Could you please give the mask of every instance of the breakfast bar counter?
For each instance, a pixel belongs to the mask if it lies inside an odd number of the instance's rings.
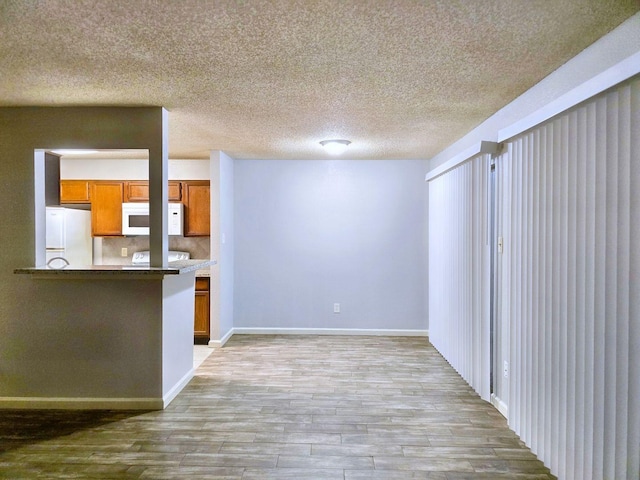
[[[103,278],[113,278],[134,279],[142,277],[146,278],[157,277],[162,277],[166,275],[178,275],[193,272],[200,272],[206,269],[210,266],[216,264],[216,260],[196,259],[191,260],[183,260],[172,262],[165,268],[134,265],[96,265],[77,267],[51,268],[46,266],[36,267],[18,268],[14,270],[14,274],[27,274],[32,275],[36,278],[48,278],[52,279],[57,278],[63,279],[78,278],[90,278],[94,277]]]

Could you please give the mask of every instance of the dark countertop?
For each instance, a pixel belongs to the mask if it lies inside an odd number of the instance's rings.
[[[44,278],[96,277],[103,278],[139,278],[162,277],[166,275],[178,275],[201,270],[208,270],[208,267],[217,263],[215,260],[194,259],[180,261],[170,262],[167,268],[143,266],[119,265],[97,265],[78,267],[52,268],[45,266],[40,267],[20,268],[14,270],[14,274],[29,274],[35,277]]]
[[[198,268],[200,269],[196,270],[196,277],[205,277],[209,278],[211,276],[211,272],[209,266],[208,266],[204,268]]]

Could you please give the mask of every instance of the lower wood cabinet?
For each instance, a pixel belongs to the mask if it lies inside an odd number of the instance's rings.
[[[195,308],[194,331],[194,344],[208,344],[210,337],[210,281],[209,277],[196,277],[195,286]]]

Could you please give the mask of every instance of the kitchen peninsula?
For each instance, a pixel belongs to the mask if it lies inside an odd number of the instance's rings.
[[[82,394],[69,398],[58,398],[53,404],[51,399],[41,401],[33,398],[16,399],[8,405],[17,408],[83,408],[164,409],[193,377],[193,333],[194,285],[196,272],[217,263],[211,260],[185,260],[170,263],[168,267],[112,266],[105,265],[54,269],[46,267],[24,268],[15,269],[14,273],[28,275],[35,281],[46,279],[46,283],[69,290],[82,290],[93,286],[99,288],[104,282],[120,284],[117,304],[105,315],[91,316],[83,315],[82,310],[90,310],[82,303],[68,305],[69,312],[58,319],[81,329],[82,343],[93,351],[91,357],[82,359],[82,367],[75,370],[73,377],[77,385],[67,385]],[[69,338],[69,348],[83,350],[79,339]]]
[[[182,264],[168,263],[167,205],[168,201],[168,114],[162,107],[2,107],[0,111],[0,155],[12,161],[0,162],[0,176],[3,180],[3,199],[17,215],[8,215],[0,228],[0,236],[8,247],[0,262],[0,408],[107,409],[163,409],[178,394],[193,374],[193,327],[196,272],[214,264],[211,260],[192,260]],[[149,247],[151,267],[94,266],[56,270],[45,268],[45,151],[62,148],[111,150],[122,149],[143,149],[148,152],[150,221]]]

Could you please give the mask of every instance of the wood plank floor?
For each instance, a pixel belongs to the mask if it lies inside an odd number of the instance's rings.
[[[314,336],[234,336],[224,348],[214,351],[198,369],[195,378],[165,411],[145,412],[0,411],[0,478],[21,479],[52,478],[121,479],[379,479],[389,480],[406,479],[555,479],[507,426],[503,417],[491,406],[479,398],[424,338],[406,337]]]

